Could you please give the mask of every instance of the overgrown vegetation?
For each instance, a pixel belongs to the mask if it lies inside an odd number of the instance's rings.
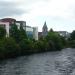
[[[75,48],[75,32],[74,30],[71,34],[70,38],[69,39],[69,46],[73,48]]]
[[[47,36],[45,37],[38,38],[40,39],[37,41],[33,39],[29,39],[26,34],[25,30],[24,30],[21,26],[19,30],[16,25],[12,25],[10,31],[10,37],[6,37],[5,34],[6,36],[6,32],[4,28],[0,27],[0,59],[3,59],[13,57],[24,55],[28,55],[29,54],[41,52],[52,51],[58,51],[62,49],[62,48],[71,47],[69,46],[74,47],[75,47],[75,40],[73,36],[75,36],[75,32],[72,33],[70,38],[68,39],[64,39],[66,38],[62,37],[57,33],[53,32],[52,28],[50,31],[49,31]]]

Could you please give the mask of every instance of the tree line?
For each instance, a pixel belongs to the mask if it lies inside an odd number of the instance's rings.
[[[48,33],[49,34],[45,37],[40,37],[39,40],[36,41],[35,39],[31,38],[28,37],[25,30],[24,30],[22,26],[21,26],[19,30],[16,25],[12,25],[10,29],[10,33],[9,37],[6,37],[6,32],[5,28],[1,27],[0,28],[0,59],[4,59],[11,58],[24,55],[29,55],[30,54],[42,52],[53,51],[59,51],[64,48],[69,47],[73,47],[74,49],[75,45],[75,31],[72,32],[70,38],[66,39],[64,39],[66,38],[59,35],[59,34],[55,32],[51,29]]]

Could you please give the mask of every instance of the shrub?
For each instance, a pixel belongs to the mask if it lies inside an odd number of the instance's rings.
[[[70,47],[75,48],[75,40],[72,40],[70,41],[69,42]]]
[[[18,44],[16,44],[15,40],[12,38],[4,38],[4,40],[3,38],[1,42],[0,40],[0,57],[2,58],[6,58],[15,57],[19,55],[20,55],[20,48]]]
[[[20,41],[19,44],[21,48],[21,53],[22,55],[27,54],[33,53],[32,52],[33,47],[32,49],[33,46],[32,41],[28,39],[24,39]]]
[[[4,27],[0,27],[0,38],[2,38],[6,36],[6,31]]]
[[[61,39],[59,35],[60,34],[58,34],[54,32],[49,32],[46,38],[48,43],[49,43],[49,46],[53,47],[50,49],[55,50],[59,50],[63,48],[62,40]]]

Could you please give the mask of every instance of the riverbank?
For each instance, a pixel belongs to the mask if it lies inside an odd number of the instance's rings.
[[[41,54],[51,53],[54,54],[52,53],[57,53],[57,54],[66,49],[75,49],[73,48],[67,48],[63,49],[54,51],[51,51],[39,52],[36,53],[36,52],[24,54],[25,55],[19,55],[17,56],[4,58],[0,59],[0,62],[12,59],[16,59],[21,57],[26,56],[26,57],[29,56]]]

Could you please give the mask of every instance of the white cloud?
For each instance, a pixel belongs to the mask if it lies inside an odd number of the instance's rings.
[[[29,13],[35,16],[41,15],[44,16],[54,16],[52,17],[56,16],[55,17],[57,16],[65,18],[68,18],[74,15],[73,11],[74,13],[74,8],[75,4],[74,6],[75,2],[74,0],[52,0],[51,2],[51,0],[47,2],[41,1],[36,3],[29,7],[31,7],[31,13]]]
[[[58,29],[60,29],[67,24],[71,24],[72,23],[73,24],[71,30],[70,31],[74,28],[73,25],[74,27],[75,13],[75,0],[13,0],[15,1],[11,0],[4,0],[12,3],[15,3],[16,7],[23,10],[23,14],[15,16],[12,15],[12,17],[14,17],[18,20],[26,20],[28,25],[34,26],[38,26],[40,31],[44,21],[47,20],[48,24],[48,27],[51,27],[49,25],[54,24],[55,24],[57,25],[53,27],[55,28],[56,27]],[[66,28],[65,26],[64,29],[68,30],[67,26]],[[69,25],[69,29],[71,26],[72,25]],[[58,23],[59,26],[57,26]],[[27,10],[27,14],[26,12]],[[16,11],[15,12],[16,14]]]

